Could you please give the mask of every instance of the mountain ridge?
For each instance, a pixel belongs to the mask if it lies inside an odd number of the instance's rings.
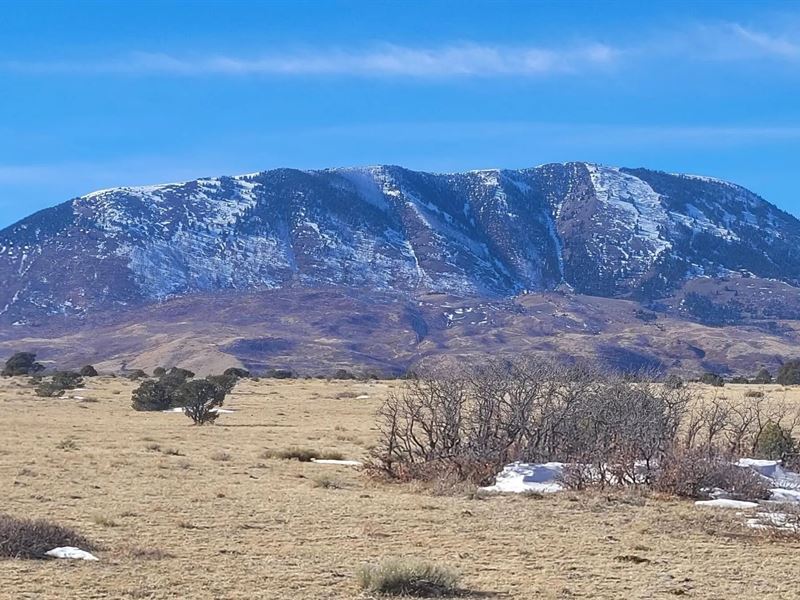
[[[82,316],[94,311],[219,290],[263,290],[334,285],[407,294],[442,293],[464,296],[509,297],[526,292],[545,292],[565,286],[583,294],[650,301],[668,296],[686,281],[697,277],[743,275],[800,284],[800,221],[739,185],[707,177],[569,161],[516,170],[485,169],[456,173],[431,173],[384,165],[314,170],[279,169],[175,183],[98,190],[34,214],[0,231],[0,321],[25,324],[59,314]]]

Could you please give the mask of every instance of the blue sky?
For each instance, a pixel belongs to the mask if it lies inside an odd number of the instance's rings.
[[[281,166],[309,168],[387,163],[438,171],[494,167],[518,168],[549,162],[580,160],[717,176],[745,185],[790,212],[800,216],[800,2],[412,2],[13,2],[5,1],[0,22],[0,227],[29,213],[99,188],[173,181],[210,175],[243,173]]]

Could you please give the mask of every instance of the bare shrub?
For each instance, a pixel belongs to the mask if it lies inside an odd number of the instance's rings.
[[[630,378],[615,377],[585,366],[567,367],[528,358],[495,360],[476,368],[434,370],[416,374],[399,393],[391,395],[378,411],[380,441],[367,468],[374,473],[401,479],[425,479],[451,470],[462,479],[480,483],[488,481],[503,465],[513,461],[540,462],[555,460],[591,465],[599,482],[638,483],[657,462],[672,446],[691,394],[687,389],[664,386]]]
[[[71,546],[77,547],[87,551],[92,551],[95,547],[88,539],[72,530],[45,520],[34,520],[18,518],[5,514],[0,514],[0,557],[15,558],[47,558],[46,552],[58,547]]]
[[[738,498],[757,499],[768,497],[763,477],[748,468],[735,466],[736,457],[747,456],[799,461],[795,433],[800,423],[799,408],[762,394],[737,401],[721,396],[704,398],[691,386],[657,384],[646,374],[633,377],[616,376],[584,365],[566,366],[519,356],[511,360],[493,360],[477,366],[435,367],[415,372],[398,391],[390,395],[378,410],[379,439],[365,468],[372,475],[404,481],[446,482],[442,487],[453,488],[456,483],[488,484],[505,464],[517,461],[537,463],[555,461],[566,463],[562,481],[567,488],[652,485],[664,492],[685,497],[704,497],[717,487]]]
[[[695,498],[708,498],[714,490],[724,490],[732,498],[742,500],[768,499],[770,495],[769,485],[766,480],[753,470],[733,464],[729,456],[709,456],[706,452],[692,451],[683,451],[665,457],[655,482],[655,488],[659,491],[680,497]]]
[[[460,579],[457,573],[450,568],[426,561],[411,559],[399,559],[395,558],[386,560],[374,565],[364,565],[357,573],[358,583],[361,589],[366,592],[396,596],[427,597],[439,597],[456,595],[459,591],[458,586]]]

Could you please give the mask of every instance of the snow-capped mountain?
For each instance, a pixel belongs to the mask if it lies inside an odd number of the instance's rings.
[[[208,178],[183,183],[101,190],[39,212],[0,232],[0,313],[6,322],[22,322],[55,314],[82,315],[100,308],[143,303],[196,292],[335,286],[398,292],[413,295],[434,291],[460,296],[509,296],[525,291],[545,291],[566,285],[580,293],[609,297],[657,298],[668,294],[688,279],[706,275],[748,274],[800,285],[800,221],[740,186],[709,178],[569,162],[519,170],[486,170],[452,174],[416,172],[394,166],[306,171],[281,169],[233,177]]]

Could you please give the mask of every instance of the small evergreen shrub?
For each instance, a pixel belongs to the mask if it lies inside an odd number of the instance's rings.
[[[178,367],[172,367],[167,373],[168,375],[182,378],[185,380],[191,379],[195,377],[195,373],[190,370]]]
[[[94,377],[98,376],[98,373],[94,366],[90,365],[85,365],[80,369],[79,374],[84,377]]]
[[[132,407],[139,411],[162,411],[174,407],[183,407],[185,413],[197,424],[201,425],[215,422],[218,415],[217,408],[222,406],[224,399],[233,389],[238,381],[236,377],[223,375],[211,376],[201,380],[190,380],[195,374],[185,369],[174,368],[164,373],[158,380],[147,380],[134,390],[132,396]]]
[[[211,375],[206,377],[206,381],[215,386],[218,391],[222,392],[223,396],[231,392],[240,379],[233,375],[222,375]]]
[[[207,380],[195,380],[186,383],[178,389],[177,393],[187,416],[197,425],[203,425],[214,422],[219,415],[215,409],[222,406],[226,393],[213,383]]]
[[[267,378],[282,379],[290,379],[294,378],[294,374],[291,370],[283,369],[270,369],[263,374],[263,377]]]
[[[797,359],[786,362],[781,366],[776,377],[776,383],[783,385],[800,385],[800,359]]]
[[[167,390],[169,395],[174,395],[176,391],[195,375],[190,371],[182,369],[173,368],[157,379],[159,383]]]
[[[773,382],[773,378],[770,372],[766,369],[762,368],[751,381],[755,384],[769,384]]]
[[[245,378],[249,378],[251,375],[249,371],[245,369],[241,368],[234,367],[230,367],[223,372],[223,376],[231,376],[235,377],[239,379]]]
[[[154,377],[159,378],[166,374],[167,370],[166,372],[166,368],[158,366],[160,367],[156,367],[153,371],[153,375]]]
[[[127,374],[127,378],[133,381],[146,378],[148,377],[147,373],[141,369],[136,369]]]
[[[138,411],[158,411],[167,410],[171,405],[171,397],[168,388],[157,381],[151,380],[146,380],[136,389],[132,392],[132,407]]]
[[[683,388],[684,383],[680,376],[675,374],[671,374],[666,377],[664,381],[664,385],[669,389],[675,390]]]
[[[725,384],[724,379],[720,375],[713,373],[708,372],[703,374],[700,378],[699,381],[704,384],[710,385],[716,387],[723,387]]]
[[[789,430],[774,422],[769,422],[764,428],[759,435],[756,442],[756,458],[760,458],[774,460],[782,460],[795,455],[798,451],[797,443]]]
[[[83,379],[79,372],[72,371],[60,371],[54,373],[48,381],[43,381],[35,390],[36,395],[44,397],[57,397],[63,395],[65,391],[77,388],[83,386]]]
[[[44,366],[35,361],[36,354],[28,352],[17,352],[7,360],[2,371],[2,376],[32,375],[44,370]]]
[[[357,379],[356,375],[349,371],[345,369],[339,369],[334,372],[333,379],[342,380],[348,380]]]

